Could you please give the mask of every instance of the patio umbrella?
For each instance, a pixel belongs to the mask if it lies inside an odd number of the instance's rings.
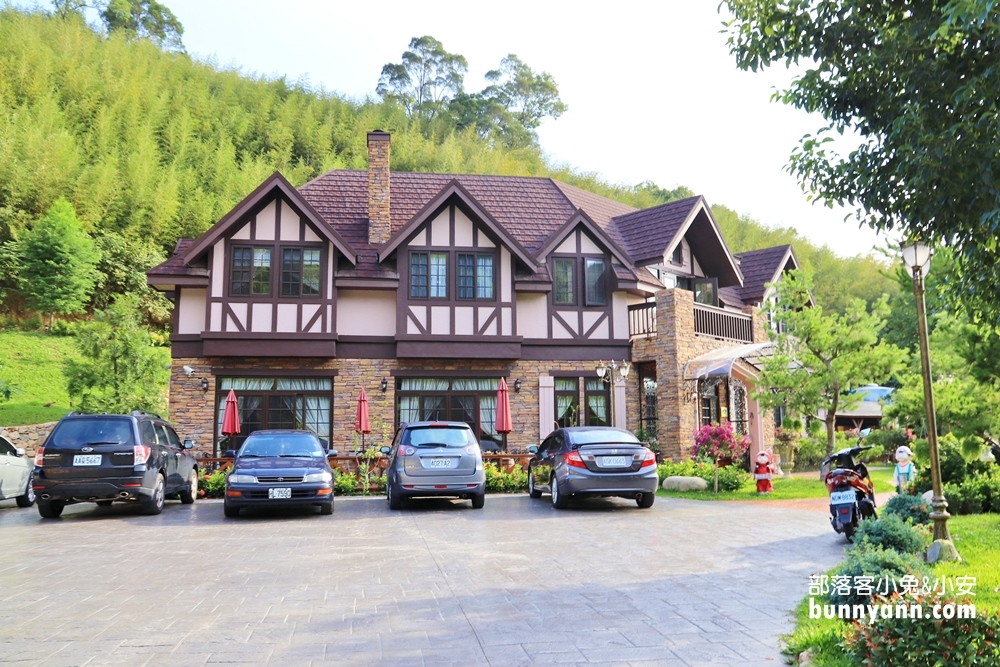
[[[368,400],[364,388],[361,388],[357,405],[355,423],[354,427],[355,431],[362,434],[362,447],[364,450],[364,435],[371,432],[368,413]]]
[[[225,407],[221,432],[224,437],[229,437],[240,433],[240,426],[238,410],[238,402],[235,392],[231,389],[227,397]]]
[[[506,434],[512,431],[512,425],[510,408],[508,390],[505,380],[501,376],[499,384],[497,395],[495,419],[495,431],[503,435],[503,448],[506,452]]]

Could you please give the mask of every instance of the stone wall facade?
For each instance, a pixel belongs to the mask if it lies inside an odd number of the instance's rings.
[[[236,364],[229,358],[173,358],[170,385],[170,419],[182,438],[195,440],[197,451],[210,455],[213,450],[213,433],[216,416],[216,374],[239,376],[241,369],[253,369],[256,375],[264,369],[285,370],[300,370],[302,376],[308,376],[312,370],[337,371],[333,384],[331,448],[341,451],[351,450],[356,443],[354,424],[358,396],[362,386],[366,391],[372,433],[365,437],[366,445],[382,446],[393,433],[396,400],[394,371],[452,372],[459,377],[463,371],[481,372],[495,371],[506,376],[514,431],[507,436],[508,448],[521,450],[540,441],[539,424],[539,377],[551,374],[562,375],[575,372],[581,378],[595,378],[598,361],[549,361],[523,360],[514,362],[486,360],[344,359],[329,358],[319,359],[243,358]],[[627,409],[629,427],[634,427],[635,416]],[[379,387],[383,378],[388,382],[384,394]],[[202,389],[202,378],[208,379],[208,392]],[[184,372],[184,365],[193,368],[191,377]],[[579,403],[583,405],[583,383],[581,381]],[[520,378],[520,392],[515,391],[514,384]]]
[[[33,456],[37,449],[44,441],[53,428],[59,422],[46,422],[46,423],[27,425],[0,427],[0,437],[3,437],[10,441],[15,447],[25,449],[28,456]]]

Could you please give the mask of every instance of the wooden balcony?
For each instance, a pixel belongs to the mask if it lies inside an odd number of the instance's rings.
[[[703,304],[694,303],[694,329],[695,333],[709,336],[718,339],[743,343],[753,343],[753,324],[752,317],[747,314],[734,312]]]
[[[641,337],[648,337],[656,335],[656,310],[655,303],[644,303],[628,306],[629,330],[630,338]]]

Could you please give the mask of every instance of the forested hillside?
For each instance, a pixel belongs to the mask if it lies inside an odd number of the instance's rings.
[[[0,11],[0,243],[19,238],[62,197],[70,201],[85,231],[96,237],[98,249],[115,248],[120,256],[142,256],[146,265],[167,254],[179,236],[197,236],[277,168],[296,186],[330,169],[366,167],[365,133],[377,127],[393,133],[392,169],[399,170],[551,176],[641,208],[687,195],[686,188],[665,189],[649,183],[632,186],[608,184],[596,176],[550,165],[535,142],[505,143],[469,125],[421,122],[393,97],[357,101],[290,83],[250,76],[162,48],[149,39],[130,39],[124,34],[99,35],[74,12],[62,17],[7,7]],[[895,283],[880,275],[880,263],[868,257],[844,260],[815,247],[789,229],[771,229],[717,205],[716,213],[734,252],[792,241],[801,260],[816,269],[817,299],[839,309],[848,294],[871,300],[884,291],[896,291]],[[106,251],[98,271],[114,272]],[[115,280],[106,280],[105,299]]]

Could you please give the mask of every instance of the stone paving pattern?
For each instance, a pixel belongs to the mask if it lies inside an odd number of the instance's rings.
[[[808,575],[830,567],[842,557],[844,545],[821,512],[660,498],[651,510],[638,510],[633,502],[615,499],[585,501],[564,512],[523,496],[488,496],[485,510],[472,510],[468,501],[424,500],[401,512],[389,512],[383,500],[338,497],[335,515],[325,518],[309,511],[265,512],[226,521],[220,501],[200,501],[191,507],[169,501],[161,516],[139,516],[132,507],[80,505],[67,508],[61,520],[41,521],[36,511],[0,502],[0,665],[62,667],[190,665],[438,665],[511,667],[554,664],[615,666],[782,665],[778,635],[790,631],[790,611],[808,590]]]

